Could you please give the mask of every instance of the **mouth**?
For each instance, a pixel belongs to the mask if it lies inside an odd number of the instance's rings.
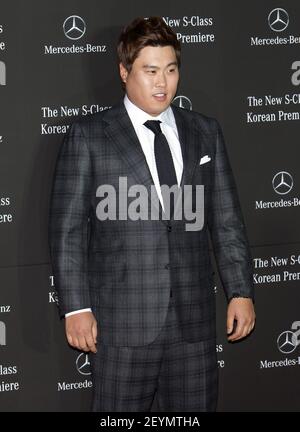
[[[153,94],[153,96],[155,99],[156,100],[162,102],[166,101],[167,97],[167,93],[163,92],[160,92]]]

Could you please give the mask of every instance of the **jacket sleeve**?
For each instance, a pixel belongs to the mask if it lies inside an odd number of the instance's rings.
[[[50,203],[49,222],[49,246],[55,284],[58,296],[60,314],[64,315],[68,312],[91,307],[89,292],[88,269],[88,226],[91,198],[91,189],[92,181],[91,162],[87,143],[80,124],[74,123],[65,137],[57,159]]]
[[[234,296],[247,297],[251,297],[254,301],[254,294],[252,261],[250,249],[236,186],[226,149],[222,131],[217,121],[213,120],[214,135],[216,138],[216,150],[214,161],[214,180],[208,222],[211,238],[220,278],[228,300]]]

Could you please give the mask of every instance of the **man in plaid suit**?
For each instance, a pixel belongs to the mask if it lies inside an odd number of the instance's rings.
[[[93,380],[93,411],[150,411],[155,395],[159,411],[212,411],[216,409],[218,380],[217,375],[214,283],[208,241],[210,234],[222,283],[228,299],[227,324],[228,339],[234,341],[247,336],[254,328],[253,288],[250,251],[235,184],[227,155],[221,130],[215,119],[170,105],[177,91],[180,62],[180,45],[173,31],[158,16],[147,19],[137,19],[124,29],[118,44],[120,75],[126,94],[124,99],[110,110],[95,114],[72,125],[59,153],[52,195],[49,230],[50,248],[61,316],[65,316],[67,340],[72,347],[91,352]],[[182,192],[190,186],[192,193],[168,200],[164,191],[167,183]],[[145,194],[139,203],[144,209],[138,213],[132,194],[139,187]],[[202,222],[197,230],[189,228],[191,214],[199,218],[201,212]],[[177,211],[183,204],[190,207],[190,213]]]

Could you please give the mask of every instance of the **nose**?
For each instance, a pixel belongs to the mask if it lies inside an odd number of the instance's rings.
[[[164,73],[159,73],[161,74],[157,74],[157,78],[156,85],[158,87],[165,87],[166,85],[166,77]]]

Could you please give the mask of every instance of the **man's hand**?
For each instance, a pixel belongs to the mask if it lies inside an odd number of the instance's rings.
[[[249,334],[253,330],[255,323],[255,313],[253,303],[251,298],[245,298],[240,297],[236,298],[232,298],[229,303],[227,311],[227,334],[231,335],[227,337],[229,341],[235,341],[239,339],[243,338]],[[236,327],[234,330],[234,320],[236,320]],[[233,331],[232,335],[230,333]]]
[[[65,324],[66,336],[69,344],[73,347],[86,352],[91,351],[96,354],[97,350],[96,348],[97,338],[97,322],[92,312],[83,312],[72,315],[65,318]]]

